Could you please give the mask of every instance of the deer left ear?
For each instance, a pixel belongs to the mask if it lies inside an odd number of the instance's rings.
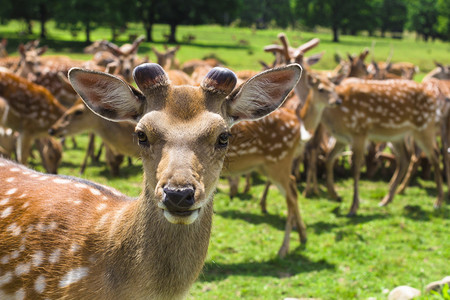
[[[253,120],[261,118],[269,114],[278,108],[284,101],[287,96],[295,86],[301,77],[302,69],[299,64],[292,64],[284,67],[268,70],[258,74],[251,78],[228,96],[225,102],[227,113],[231,120],[231,125],[242,120]]]
[[[69,72],[69,80],[73,88],[77,92],[88,107],[96,114],[106,119],[113,121],[123,121],[127,120],[136,121],[142,116],[144,107],[146,102],[145,96],[140,92],[117,77],[104,73],[76,68],[72,68]]]

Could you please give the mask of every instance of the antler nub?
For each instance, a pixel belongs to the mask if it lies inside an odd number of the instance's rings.
[[[133,72],[133,77],[140,90],[145,93],[146,91],[153,90],[159,87],[168,86],[170,82],[168,77],[166,73],[160,65],[153,63],[145,63],[136,67]]]
[[[214,93],[218,93],[229,94],[234,88],[237,82],[237,77],[234,72],[228,69],[219,67],[216,67],[209,71],[201,83],[201,87],[206,91]]]

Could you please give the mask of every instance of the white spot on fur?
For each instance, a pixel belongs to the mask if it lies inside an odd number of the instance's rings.
[[[19,172],[20,170],[20,168],[14,167],[15,168],[11,168],[10,171],[13,172]]]
[[[44,259],[44,255],[43,251],[39,250],[32,255],[32,263],[33,267],[37,267],[41,265]]]
[[[70,183],[70,180],[58,178],[57,178],[53,180],[54,183],[61,184],[66,184]]]
[[[6,195],[10,195],[14,194],[17,190],[17,188],[14,188],[9,190],[4,194]]]
[[[101,192],[96,189],[90,188],[89,191],[93,194],[99,196],[97,195],[101,195]]]
[[[9,183],[13,182],[15,179],[15,177],[9,177],[11,178],[7,178],[5,181]]]
[[[26,293],[24,288],[22,288],[20,289],[15,292],[15,300],[21,300],[25,299]]]
[[[107,206],[107,204],[103,203],[101,203],[101,204],[97,206],[97,210],[100,211],[106,208]]]
[[[66,287],[70,285],[79,281],[88,275],[89,268],[87,267],[80,267],[71,270],[63,276],[60,282],[59,283],[59,287],[62,288]]]
[[[17,276],[21,276],[29,273],[31,266],[31,264],[29,263],[25,263],[21,264],[18,264],[15,269],[15,275]]]
[[[6,255],[5,255],[0,259],[0,263],[3,264],[8,264],[10,260],[10,255],[8,254]]]
[[[51,253],[48,259],[51,264],[54,264],[58,262],[61,254],[61,249],[57,249]]]
[[[10,283],[13,277],[13,276],[12,272],[6,272],[4,275],[0,276],[0,286],[2,286],[6,284]]]
[[[0,205],[5,205],[9,202],[10,198],[6,198],[0,201]]]
[[[14,236],[16,236],[20,235],[21,231],[22,231],[20,226],[19,226],[15,223],[10,224],[7,228],[7,231],[12,232],[10,233]]]
[[[42,294],[44,292],[46,285],[46,279],[44,275],[40,275],[36,280],[34,286],[35,290],[37,293]]]
[[[3,218],[5,218],[9,216],[13,210],[13,207],[9,206],[11,207],[7,207],[2,213],[0,217]]]

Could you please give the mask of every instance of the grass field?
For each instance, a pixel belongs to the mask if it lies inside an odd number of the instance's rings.
[[[337,176],[338,191],[345,200],[341,204],[328,200],[323,184],[321,196],[309,199],[299,196],[302,213],[306,223],[309,237],[307,246],[301,246],[296,232],[291,233],[291,251],[285,259],[278,259],[276,254],[282,240],[286,215],[285,201],[276,188],[270,190],[268,200],[269,213],[265,215],[260,212],[258,202],[264,186],[264,178],[255,176],[253,186],[249,194],[243,194],[231,201],[227,195],[229,187],[224,180],[220,181],[215,201],[215,213],[212,236],[205,268],[192,290],[189,299],[283,299],[287,297],[333,299],[386,299],[388,291],[399,285],[409,285],[422,290],[428,283],[450,275],[450,208],[447,202],[442,209],[435,211],[432,206],[436,195],[434,182],[415,178],[405,195],[397,195],[393,203],[385,208],[378,207],[378,203],[387,191],[388,178],[379,177],[370,181],[362,176],[360,194],[362,201],[358,217],[346,218],[353,190],[351,177]],[[275,41],[278,30],[254,31],[247,29],[224,28],[213,26],[179,27],[179,39],[188,33],[196,35],[196,40],[191,44],[182,46],[178,56],[181,61],[214,53],[234,69],[259,69],[258,58],[270,62],[272,57],[262,51],[262,47]],[[390,44],[394,47],[393,61],[410,61],[418,64],[423,72],[433,68],[433,59],[448,63],[450,45],[439,42],[429,43],[415,42],[412,37],[401,41],[376,38],[376,59],[384,59],[390,51]],[[322,39],[317,51],[326,51],[324,59],[316,68],[325,69],[334,67],[333,56],[334,51],[358,53],[365,47],[370,47],[372,38],[342,36],[341,44],[332,44],[330,35],[301,32],[285,31],[293,44],[298,45],[316,36]],[[104,163],[92,164],[81,177],[114,187],[131,196],[136,196],[140,193],[142,176],[140,161],[135,158],[133,166],[124,166],[120,178],[111,178]],[[56,30],[49,26],[50,39],[41,43],[54,45],[52,54],[64,54],[87,59],[87,55],[79,54],[84,37],[80,34],[75,41],[67,33]],[[83,156],[87,138],[85,134],[78,139],[81,148],[65,150],[60,174],[79,176],[78,169]],[[26,38],[18,35],[23,28],[17,22],[0,28],[0,37],[5,37],[12,41],[11,47]],[[162,48],[162,36],[169,28],[159,24],[155,29],[156,47]],[[110,36],[109,30],[100,29],[93,32],[93,40]],[[151,43],[144,43],[139,53],[154,58],[150,51]],[[427,295],[420,299],[443,299],[443,296]],[[248,40],[250,45],[242,46],[237,42],[242,39]],[[34,160],[32,167],[42,170],[40,163]],[[297,186],[300,193],[304,186],[302,182]],[[141,32],[131,26],[130,33]]]

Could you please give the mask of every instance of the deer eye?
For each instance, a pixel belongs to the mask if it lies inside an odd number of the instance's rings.
[[[84,113],[83,112],[82,110],[78,110],[74,112],[75,117],[76,116],[78,116]]]
[[[146,134],[142,131],[138,131],[137,130],[136,135],[138,139],[138,143],[141,145],[146,146],[148,145],[148,139]]]
[[[232,135],[228,132],[223,132],[225,133],[221,133],[218,138],[217,141],[216,147],[220,149],[226,148],[228,146],[229,138]]]

